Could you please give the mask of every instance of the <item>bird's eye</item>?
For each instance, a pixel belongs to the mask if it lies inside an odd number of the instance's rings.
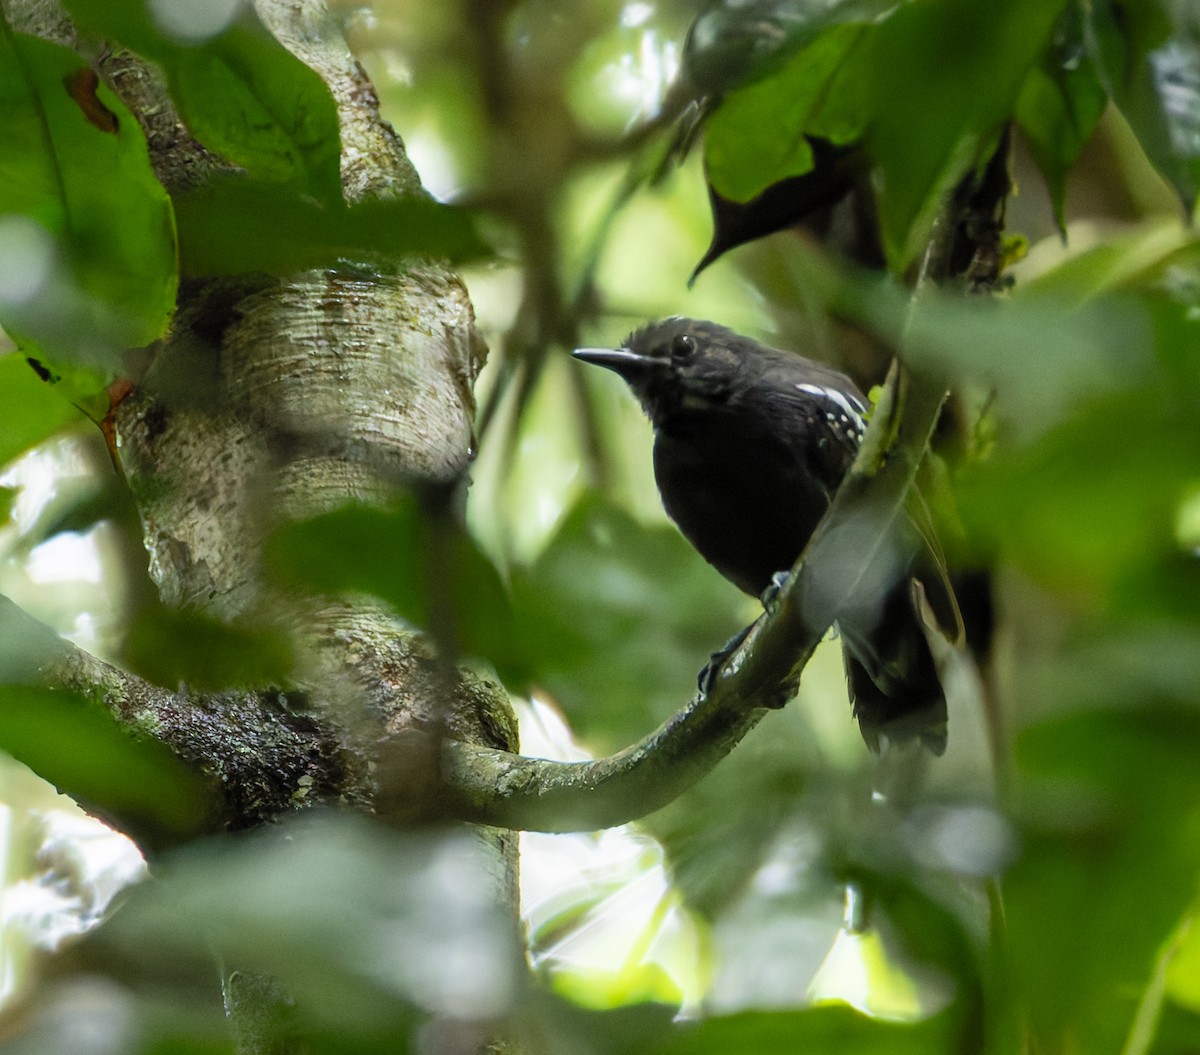
[[[688,359],[695,353],[697,346],[695,339],[690,334],[678,334],[673,339],[671,345],[671,354],[673,359],[677,361],[684,361]]]

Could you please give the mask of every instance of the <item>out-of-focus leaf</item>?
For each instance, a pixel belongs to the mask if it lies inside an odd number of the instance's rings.
[[[1112,38],[1115,44],[1123,44],[1109,8],[1098,4],[1099,13],[1109,17],[1102,19],[1095,6],[1074,2],[1067,8],[1055,32],[1053,44],[1043,61],[1031,69],[1017,102],[1016,119],[1048,184],[1056,222],[1064,229],[1064,206],[1067,175],[1093,131],[1108,101],[1108,95],[1099,69],[1089,53],[1089,42],[1102,33]]]
[[[1023,854],[1005,878],[1006,915],[1014,983],[1037,1033],[1081,1050],[1120,1049],[1160,950],[1194,900],[1200,859],[1200,788],[1195,779],[1195,744],[1200,741],[1200,711],[1158,706],[1150,697],[1136,701],[1136,707],[1115,708],[1107,696],[1085,711],[1028,728],[1019,736],[1017,789]]]
[[[1180,1007],[1168,1001],[1158,1021],[1153,1045],[1149,1050],[1154,1055],[1190,1055],[1200,1049],[1200,1014],[1195,1009]]]
[[[196,611],[171,609],[152,604],[139,613],[126,636],[123,651],[124,660],[134,672],[157,684],[171,688],[184,684],[193,689],[217,691],[238,688],[258,688],[288,685],[294,662],[291,644],[286,635],[272,628],[228,623]]]
[[[266,548],[269,567],[284,580],[323,592],[340,593],[348,591],[368,592],[389,602],[402,617],[436,635],[448,633],[455,650],[491,661],[505,679],[521,685],[524,677],[524,661],[512,634],[512,616],[505,587],[494,567],[460,526],[444,520],[427,518],[416,498],[407,494],[387,510],[353,505],[281,529]]]
[[[142,0],[69,0],[65,5],[81,28],[123,44],[158,64],[166,73],[172,97],[190,131],[208,148],[263,180],[292,186],[329,204],[341,201],[339,164],[340,140],[335,104],[322,78],[284,48],[258,21],[249,5],[241,9],[238,19],[217,35],[190,46],[164,33]]]
[[[145,138],[136,119],[75,52],[47,41],[14,33],[0,20],[0,214],[9,213],[0,229],[0,268],[21,281],[19,292],[7,281],[7,298],[0,303],[0,319],[19,345],[40,357],[115,365],[115,355],[124,348],[142,346],[163,335],[173,310],[177,281],[173,220],[169,199],[150,168]]]
[[[203,189],[180,195],[176,200],[182,270],[196,276],[263,272],[281,275],[316,266],[332,266],[344,258],[357,260],[418,255],[461,262],[486,256],[490,251],[477,231],[472,213],[420,197],[371,201],[348,207],[338,202],[321,204],[303,195],[263,183],[236,179],[215,181]]]
[[[1171,999],[1197,1017],[1200,1024],[1200,934],[1195,905],[1185,916],[1184,922],[1173,946],[1169,951],[1169,960],[1166,979],[1167,992]],[[1200,1030],[1196,1036],[1200,1039]]]
[[[895,1023],[869,1017],[846,1006],[830,1005],[797,1011],[751,1012],[707,1020],[683,1027],[676,1038],[660,1046],[647,1046],[636,1050],[664,1055],[722,1055],[733,1052],[852,1052],[856,1055],[934,1055],[962,1050],[962,1028],[953,1014],[946,1013],[918,1023]]]
[[[106,949],[126,962],[134,976],[161,986],[172,980],[187,992],[210,979],[215,987],[214,954],[226,968],[270,975],[296,1000],[297,1021],[303,1028],[342,1033],[346,1047],[318,1047],[322,1051],[404,1051],[418,1012],[490,1023],[508,1013],[520,995],[525,969],[514,921],[494,899],[493,866],[466,832],[400,834],[346,813],[305,817],[255,834],[198,843],[157,863],[155,882],[136,889],[100,935]]]
[[[577,1052],[581,1055],[627,1055],[655,1049],[655,1045],[668,1043],[675,1028],[672,1021],[677,1011],[675,1007],[646,1003],[641,1005],[605,1010],[586,1010],[566,1000],[538,990],[532,990],[514,1024],[514,1031],[522,1043],[521,1049],[546,1054],[563,1051]]]
[[[96,706],[66,692],[16,685],[0,685],[0,748],[91,809],[103,814],[129,819],[160,832],[164,830],[180,835],[201,829],[208,818],[202,815],[207,796],[202,780],[156,741],[136,739]]]
[[[831,25],[856,22],[865,23],[881,18],[898,5],[899,0],[732,0],[721,0],[704,11],[689,30],[684,53],[684,69],[691,82],[702,94],[719,96],[737,86],[767,75],[780,63]]]
[[[1052,268],[1021,283],[1017,292],[1018,300],[1056,298],[1064,308],[1072,308],[1105,294],[1135,286],[1161,285],[1169,281],[1178,284],[1188,274],[1176,267],[1189,269],[1193,277],[1193,287],[1176,291],[1196,302],[1195,278],[1200,271],[1200,243],[1195,232],[1173,221],[1149,223],[1121,236],[1110,238],[1082,252],[1074,254]]]
[[[961,498],[964,517],[974,538],[990,539],[1044,582],[1069,591],[1111,588],[1130,567],[1144,567],[1146,558],[1175,548],[1174,519],[1176,504],[1186,483],[1200,473],[1200,450],[1193,422],[1178,416],[1155,389],[1129,388],[1078,412],[1032,447],[999,455],[962,488]],[[1115,428],[1132,402],[1143,410],[1137,431]]]
[[[1137,69],[1129,89],[1117,97],[1119,105],[1150,159],[1175,188],[1186,211],[1190,215],[1200,191],[1200,42],[1182,37],[1175,37],[1149,55]]]
[[[702,562],[673,527],[643,527],[623,512],[593,495],[576,505],[533,566],[513,573],[513,601],[515,621],[533,677],[569,712],[574,729],[609,745],[622,745],[645,733],[692,696],[698,671],[739,625],[739,593]]]
[[[0,420],[4,423],[0,431],[0,465],[4,465],[28,449],[48,438],[68,424],[82,420],[79,411],[41,380],[21,354],[10,354],[0,357]]]
[[[0,486],[0,530],[8,526],[19,492],[19,488]]]
[[[1046,51],[1066,0],[1015,0],[1005,4],[965,3],[958,0],[932,0],[902,6],[872,30],[861,67],[870,77],[867,105],[871,116],[865,144],[877,169],[879,214],[885,252],[892,270],[901,273],[923,244],[942,195],[983,160],[1000,129],[1011,116],[1029,71]]]

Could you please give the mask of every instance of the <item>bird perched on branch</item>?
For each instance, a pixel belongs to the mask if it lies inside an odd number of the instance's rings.
[[[789,352],[772,349],[711,322],[675,317],[638,329],[617,349],[577,349],[575,358],[616,371],[629,384],[654,426],[654,470],[664,507],[685,536],[713,567],[745,592],[761,597],[779,573],[792,567],[827,510],[856,453],[866,425],[867,401],[848,376]],[[938,755],[946,744],[946,701],[916,602],[912,577],[932,568],[941,588],[940,559],[930,549],[928,536],[906,524],[885,547],[894,557],[875,568],[867,598],[835,599],[852,705],[867,745],[878,751],[882,738],[894,741],[917,738]]]

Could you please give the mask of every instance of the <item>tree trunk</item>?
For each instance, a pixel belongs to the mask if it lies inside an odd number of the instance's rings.
[[[438,264],[379,261],[377,267],[310,271],[279,279],[257,274],[184,282],[171,334],[157,345],[114,414],[116,452],[141,516],[152,575],[166,604],[229,620],[285,627],[295,640],[305,715],[263,701],[236,694],[204,701],[205,714],[235,732],[233,738],[204,732],[186,692],[143,702],[156,710],[154,734],[222,780],[227,827],[247,827],[302,802],[349,802],[401,820],[422,816],[436,776],[441,733],[480,746],[516,750],[515,724],[504,690],[440,663],[429,646],[376,604],[361,599],[287,597],[264,583],[260,564],[262,539],[285,520],[311,516],[349,502],[383,503],[403,484],[428,481],[448,490],[460,486],[473,454],[473,382],[486,354],[465,288],[455,274]],[[348,203],[421,191],[399,137],[379,115],[376,94],[324,10],[314,0],[260,0],[259,17],[286,47],[320,74],[334,95],[341,125],[343,193]],[[12,27],[98,55],[95,67],[143,124],[156,174],[170,192],[193,188],[230,168],[193,139],[178,117],[156,69],[135,56],[82,40],[54,4],[43,0],[7,0]],[[516,836],[510,832],[479,826],[504,900],[516,912]],[[76,687],[103,694],[115,689],[91,683],[86,663],[72,672]],[[316,723],[326,758],[296,731],[298,721]]]

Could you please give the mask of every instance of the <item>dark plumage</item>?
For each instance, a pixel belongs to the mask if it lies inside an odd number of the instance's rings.
[[[620,349],[579,349],[578,359],[614,370],[628,382],[654,425],[654,468],[659,491],[668,514],[708,563],[747,593],[762,595],[776,573],[790,569],[825,513],[856,452],[865,426],[866,400],[848,376],[797,355],[770,348],[713,323],[673,317],[633,332]],[[910,574],[923,557],[919,533],[913,530],[896,542],[905,558],[875,609],[839,613],[851,699],[867,745],[878,750],[881,734],[893,739],[919,738],[938,754],[945,746],[946,703],[929,646],[913,606]]]

